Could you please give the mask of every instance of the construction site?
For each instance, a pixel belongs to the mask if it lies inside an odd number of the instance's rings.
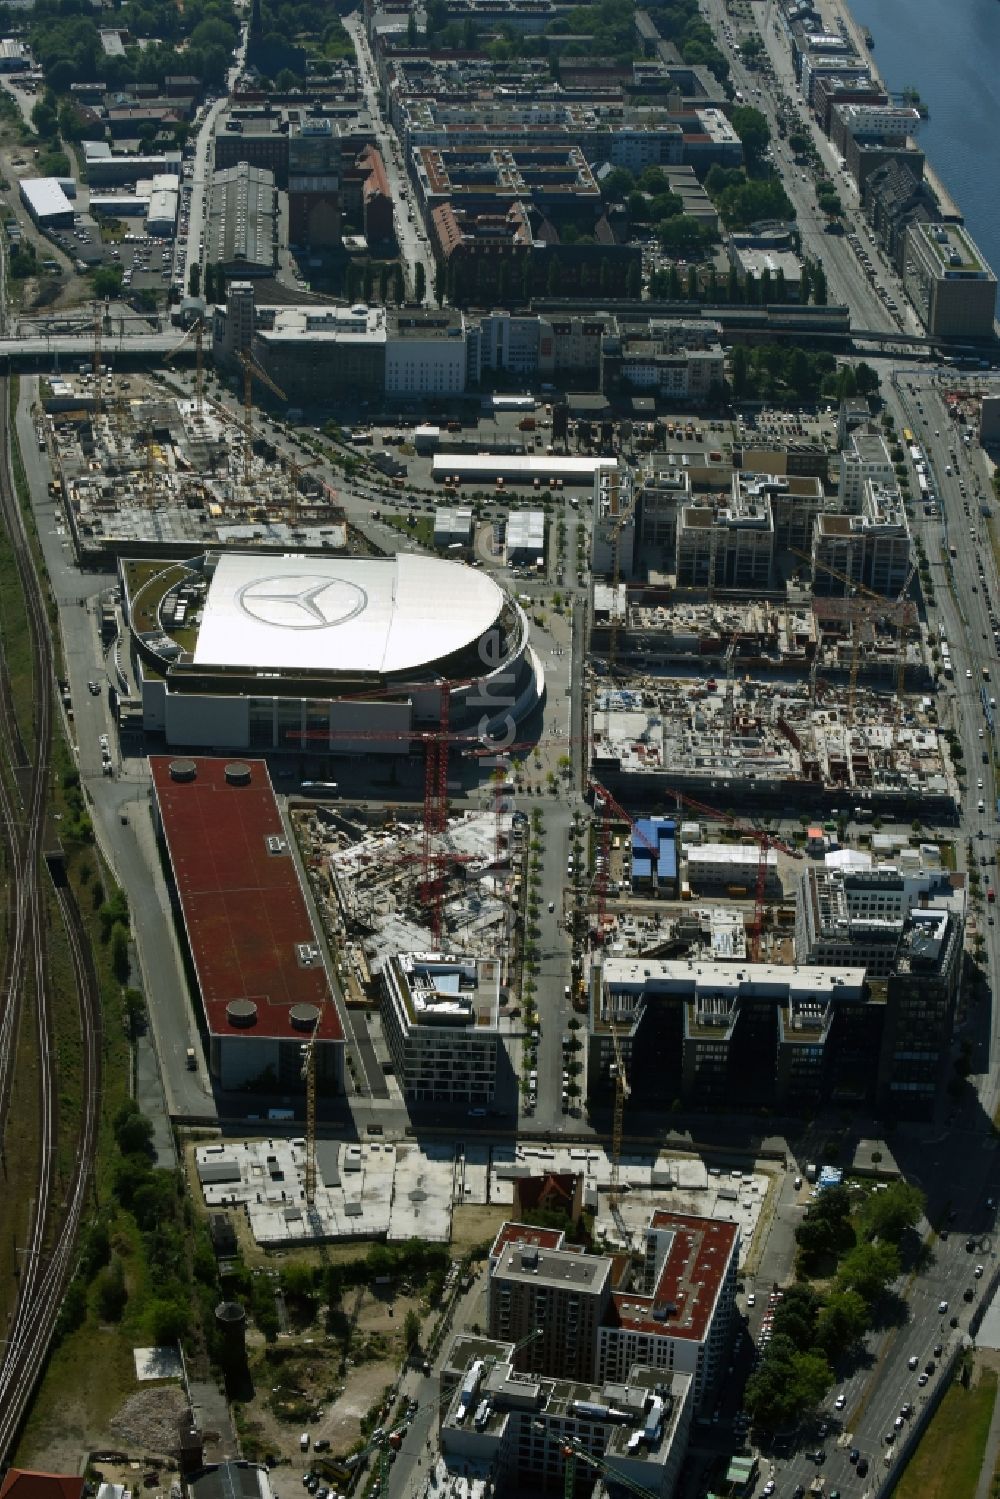
[[[324,914],[344,959],[347,1001],[366,1002],[384,964],[395,955],[445,947],[449,953],[497,953],[501,960],[500,991],[506,996],[512,953],[510,939],[513,910],[522,886],[516,863],[522,844],[509,811],[474,811],[449,817],[426,849],[421,809],[393,809],[381,826],[371,827],[369,813],[349,807],[297,807],[292,816],[312,873],[314,889],[323,898]]]
[[[932,699],[888,697],[863,688],[843,690],[830,685],[814,698],[808,686],[744,678],[727,682],[643,675],[615,688],[596,683],[592,704],[591,771],[626,799],[641,796],[646,807],[672,805],[672,789],[688,790],[726,808],[746,801],[786,814],[889,811],[901,816],[952,820],[959,788]]]
[[[100,339],[95,340],[94,358],[71,374],[47,377],[40,382],[39,446],[50,454],[55,490],[63,498],[67,520],[81,562],[116,556],[127,550],[136,555],[160,555],[179,544],[306,548],[343,553],[348,543],[347,526],[333,490],[277,448],[265,433],[266,421],[253,406],[261,385],[281,400],[285,395],[247,354],[243,362],[242,410],[234,412],[206,392],[199,323],[180,340],[173,354],[187,353],[190,340],[198,345],[193,397],[181,395],[169,376],[113,373],[102,361]]]

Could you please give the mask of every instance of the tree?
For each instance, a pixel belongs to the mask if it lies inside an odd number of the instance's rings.
[[[31,113],[31,122],[36,132],[42,139],[49,140],[57,136],[57,113],[54,105],[44,98],[38,101],[34,106]]]
[[[289,68],[285,67],[280,70],[275,79],[275,88],[278,93],[287,93],[295,89],[298,85],[300,80],[297,77]]]
[[[621,202],[626,200],[634,185],[634,177],[627,169],[619,167],[608,173],[601,184],[601,192],[607,202]]]
[[[149,1310],[149,1322],[154,1341],[158,1344],[172,1344],[183,1340],[189,1331],[191,1319],[189,1306],[178,1299],[155,1300]]]
[[[421,1324],[419,1314],[411,1307],[407,1312],[404,1321],[403,1335],[404,1345],[407,1352],[412,1351],[417,1345],[419,1341]]]
[[[118,922],[112,930],[110,946],[111,967],[115,977],[122,985],[127,982],[130,972],[130,966],[128,942],[128,929],[122,924]]]
[[[870,1304],[874,1303],[883,1293],[887,1285],[900,1274],[900,1255],[893,1244],[886,1242],[859,1244],[845,1256],[840,1265],[838,1279],[841,1286],[857,1292]]]
[[[855,1234],[850,1222],[850,1198],[846,1188],[832,1187],[823,1192],[813,1201],[795,1232],[796,1241],[804,1260],[811,1265],[827,1257],[836,1257],[855,1244]]]
[[[94,295],[98,300],[117,295],[121,287],[122,275],[121,267],[116,266],[103,266],[94,273],[92,280]]]
[[[925,1209],[925,1196],[919,1188],[901,1180],[888,1184],[885,1190],[870,1192],[862,1212],[862,1223],[868,1238],[898,1244],[908,1230],[916,1226]]]
[[[814,305],[823,306],[827,305],[827,283],[824,268],[816,261],[811,268],[812,293]]]
[[[835,1290],[830,1295],[818,1315],[815,1331],[816,1344],[830,1361],[835,1361],[853,1349],[862,1339],[869,1326],[868,1307],[860,1294],[853,1290]]]
[[[420,304],[424,303],[426,292],[426,274],[423,262],[418,260],[415,266],[414,273],[414,293],[416,301]]]
[[[145,1155],[151,1158],[153,1154],[152,1142],[153,1134],[153,1123],[142,1114],[134,1100],[128,1099],[118,1111],[113,1121],[113,1130],[118,1148],[123,1156]]]
[[[743,145],[745,162],[748,170],[752,172],[758,169],[770,140],[770,133],[766,117],[762,112],[749,105],[742,105],[733,110],[731,118],[732,125]]]

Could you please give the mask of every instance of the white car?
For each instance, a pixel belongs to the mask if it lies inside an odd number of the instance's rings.
[[[756,1299],[754,1291],[747,1294],[746,1302],[748,1307],[754,1307]]]
[[[941,1315],[946,1314],[948,1310],[948,1300],[943,1299],[939,1302],[938,1309],[938,1314]]]
[[[967,679],[972,680],[972,672],[970,668],[966,668],[965,674]]]
[[[974,1270],[974,1274],[976,1279],[982,1278],[984,1271],[984,1266],[981,1264],[977,1264]]]
[[[837,1396],[835,1403],[835,1407],[837,1411],[841,1411],[845,1408],[846,1402],[846,1396],[842,1393]]]

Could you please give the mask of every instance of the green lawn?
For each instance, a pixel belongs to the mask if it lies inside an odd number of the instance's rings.
[[[433,547],[434,543],[433,538],[434,526],[433,517],[425,515],[416,514],[414,526],[408,524],[406,515],[385,513],[382,518],[386,524],[396,529],[427,547]]]
[[[973,1499],[979,1480],[997,1392],[997,1374],[991,1370],[981,1370],[973,1388],[965,1389],[958,1381],[949,1390],[921,1440],[896,1489],[899,1499]]]

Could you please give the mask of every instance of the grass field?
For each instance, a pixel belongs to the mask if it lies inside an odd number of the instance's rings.
[[[899,1499],[973,1499],[979,1480],[997,1392],[997,1373],[992,1370],[980,1370],[970,1390],[956,1382],[945,1396],[896,1489]]]

